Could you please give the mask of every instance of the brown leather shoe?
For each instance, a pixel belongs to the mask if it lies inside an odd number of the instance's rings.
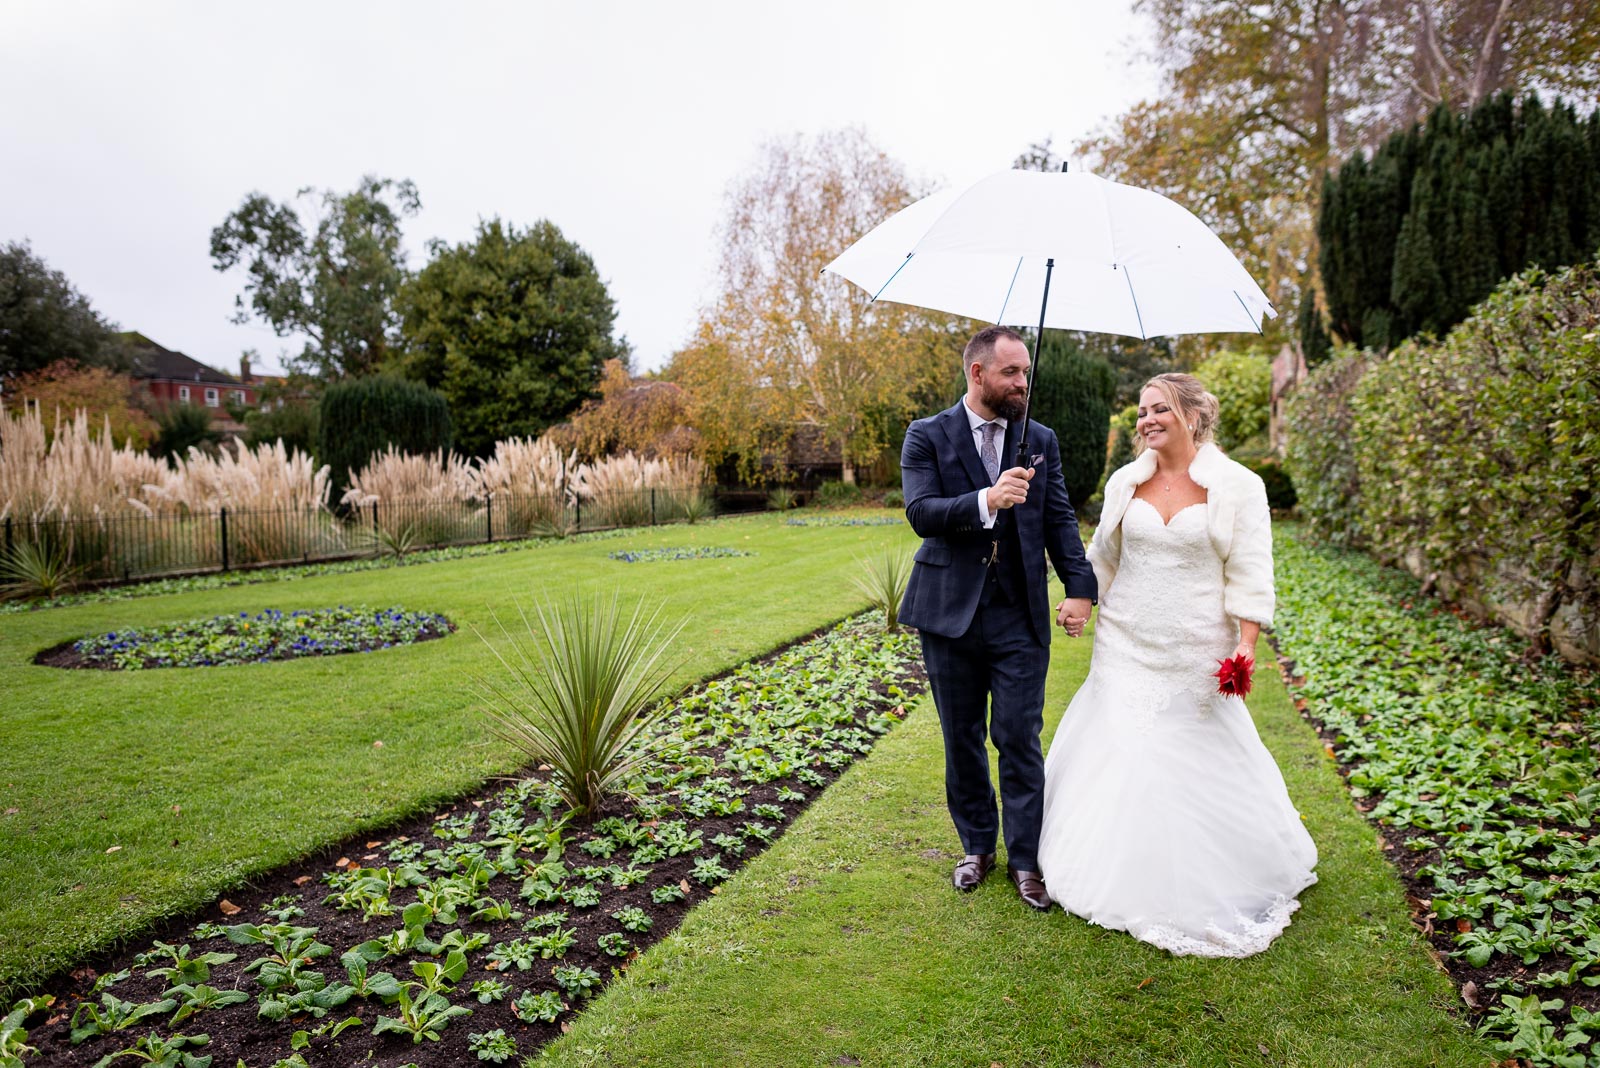
[[[1048,896],[1042,874],[1034,871],[1026,871],[1008,866],[1008,875],[1016,886],[1020,897],[1024,903],[1035,909],[1046,910],[1050,908],[1052,902]]]
[[[975,890],[980,883],[994,867],[996,857],[994,853],[977,855],[965,855],[954,870],[952,882],[956,889],[965,892]]]

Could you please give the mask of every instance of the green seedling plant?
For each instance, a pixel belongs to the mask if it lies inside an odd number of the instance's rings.
[[[509,921],[522,920],[524,913],[516,909],[513,902],[501,902],[491,897],[485,897],[472,902],[474,910],[470,915],[471,920],[479,922]]]
[[[177,985],[165,991],[165,996],[176,1000],[178,1007],[168,1026],[174,1027],[200,1011],[215,1009],[245,1002],[250,999],[250,994],[240,990],[221,990],[203,983]]]
[[[576,1000],[592,997],[600,989],[601,977],[593,968],[561,966],[553,969],[553,978],[559,988],[570,998]]]
[[[198,984],[209,980],[211,967],[233,961],[238,955],[230,953],[207,952],[191,958],[191,946],[186,944],[176,947],[159,940],[153,943],[153,950],[135,957],[135,965],[147,965],[159,960],[171,962],[162,967],[149,969],[146,973],[149,977],[165,979],[171,983]]]
[[[292,1033],[290,1041],[291,1049],[297,1051],[309,1048],[313,1039],[323,1037],[333,1040],[346,1029],[362,1026],[363,1022],[359,1016],[350,1016],[336,1021],[327,1021],[315,1028],[307,1030],[298,1030]]]
[[[686,896],[684,889],[679,884],[667,884],[652,889],[650,894],[652,902],[659,904],[666,904],[683,900]]]
[[[55,1000],[53,996],[46,995],[37,997],[24,998],[17,1001],[0,1021],[0,1068],[21,1068],[23,1057],[31,1053],[37,1053],[37,1048],[25,1044],[29,1034],[23,1025],[28,1017],[51,1006]]]
[[[462,1006],[452,1006],[445,992],[466,972],[467,963],[464,953],[456,951],[448,955],[444,962],[419,962],[412,967],[419,980],[403,983],[396,996],[399,1017],[379,1016],[373,1032],[375,1036],[390,1032],[408,1034],[416,1045],[424,1040],[437,1041],[452,1018],[471,1014],[472,1010]]]
[[[510,992],[511,988],[508,983],[495,979],[475,980],[470,989],[482,1005],[503,1000]]]
[[[652,917],[642,909],[635,906],[628,906],[611,913],[611,917],[615,920],[626,930],[636,933],[646,933],[652,928],[654,921]]]
[[[277,896],[272,902],[262,908],[263,913],[276,921],[281,923],[303,917],[306,913],[299,903],[299,899],[297,895],[286,894]]]
[[[75,1046],[87,1039],[125,1029],[149,1017],[163,1015],[177,1008],[177,1001],[170,998],[143,1004],[122,1001],[109,992],[102,993],[100,1006],[88,1001],[81,1002],[74,1011],[70,1023],[70,1040]]]
[[[721,882],[730,877],[732,873],[722,865],[720,854],[716,856],[696,858],[691,870],[690,876],[704,885],[713,885]]]
[[[386,956],[383,946],[375,939],[360,944],[340,956],[340,963],[344,966],[350,985],[358,997],[388,1000],[399,992],[400,982],[389,972],[371,973],[370,966]]]
[[[499,1028],[483,1033],[474,1033],[469,1035],[469,1050],[475,1053],[480,1061],[488,1061],[498,1064],[517,1056],[517,1045],[515,1039],[507,1035],[504,1030]]]
[[[516,1016],[526,1022],[554,1023],[563,1011],[567,1008],[556,991],[546,991],[538,994],[527,990],[511,1003],[511,1008]]]
[[[152,1031],[146,1036],[137,1040],[133,1046],[107,1055],[96,1062],[93,1068],[103,1068],[124,1057],[130,1057],[156,1068],[209,1068],[213,1058],[209,1055],[201,1056],[193,1053],[191,1049],[209,1045],[210,1037],[204,1034],[194,1035],[176,1035],[169,1039],[164,1039],[156,1032]]]
[[[624,935],[616,932],[610,932],[599,936],[597,940],[598,947],[608,955],[616,957],[625,957],[632,952],[633,947]]]
[[[569,914],[564,911],[554,911],[535,915],[524,923],[524,930],[531,931],[547,930],[560,927],[568,922]]]

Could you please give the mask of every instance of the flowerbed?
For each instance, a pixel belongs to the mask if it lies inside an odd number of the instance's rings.
[[[607,555],[612,559],[628,563],[673,560],[742,557],[754,555],[750,552],[722,547],[696,547],[657,548],[613,551]]]
[[[1290,531],[1279,540],[1277,640],[1298,704],[1319,727],[1361,810],[1379,825],[1383,843],[1408,883],[1415,921],[1437,949],[1483,1028],[1507,1055],[1564,1068],[1600,1066],[1600,836],[1596,823],[1600,786],[1596,781],[1600,688],[1594,675],[1553,659],[1529,660],[1519,639],[1507,631],[1465,623],[1419,592],[1417,581],[1356,555],[1308,547]]]
[[[270,609],[254,615],[243,613],[150,628],[131,628],[79,640],[40,655],[38,662],[49,666],[128,670],[167,667],[207,667],[362,652],[440,638],[456,630],[446,617],[433,613],[340,606],[332,609],[282,611]]]
[[[862,527],[903,525],[906,521],[903,516],[864,517],[823,516],[811,518],[791,518],[786,521],[786,525],[805,527],[810,526],[829,527],[833,526],[846,527]]]
[[[473,1063],[525,1056],[559,1033],[565,1020],[642,950],[675,927],[685,912],[780,835],[796,814],[902,716],[905,702],[921,689],[915,640],[857,619],[677,698],[664,730],[678,743],[677,755],[654,762],[630,785],[634,799],[583,825],[564,812],[550,784],[532,777],[397,828],[385,839],[352,843],[277,874],[195,926],[172,926],[146,949],[95,968],[79,968],[53,992],[53,1007],[29,1006],[16,1021],[48,1064],[85,1065],[144,1041],[146,1055],[165,1048],[230,1065],[354,1064]]]

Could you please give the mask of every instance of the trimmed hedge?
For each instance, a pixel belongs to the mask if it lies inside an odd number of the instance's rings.
[[[1440,583],[1445,593],[1507,619],[1529,636],[1543,641],[1557,612],[1565,610],[1567,630],[1600,634],[1600,594],[1594,574],[1600,537],[1600,485],[1594,466],[1600,451],[1600,268],[1587,263],[1552,275],[1535,268],[1509,280],[1442,341],[1410,341],[1385,359],[1342,356],[1315,373],[1292,402],[1290,462],[1305,513],[1315,526]]]
[[[317,457],[330,466],[334,500],[338,501],[349,482],[350,472],[359,470],[373,455],[392,445],[404,453],[425,454],[449,449],[453,440],[452,422],[444,396],[423,384],[388,375],[343,380],[329,385],[323,393],[319,405]]]

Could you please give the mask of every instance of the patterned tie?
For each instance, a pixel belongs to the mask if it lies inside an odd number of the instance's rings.
[[[1000,429],[996,422],[987,422],[982,427],[983,435],[982,444],[980,448],[980,458],[987,472],[991,485],[997,481],[1000,469],[998,455],[995,443],[995,438]]]

